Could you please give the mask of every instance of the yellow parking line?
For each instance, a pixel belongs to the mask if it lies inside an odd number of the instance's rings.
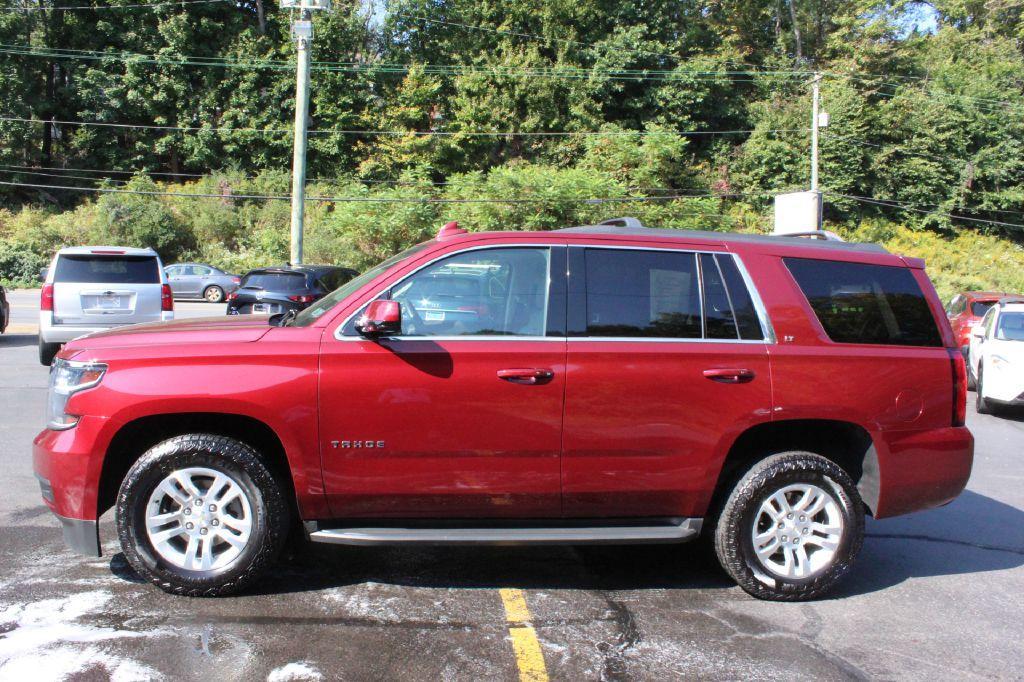
[[[549,680],[540,645],[534,629],[530,623],[531,617],[525,599],[525,595],[522,590],[514,588],[501,588],[499,591],[504,607],[517,664],[519,671],[520,682],[545,682]]]
[[[34,334],[38,332],[38,326],[33,324],[13,323],[6,328],[6,334]]]

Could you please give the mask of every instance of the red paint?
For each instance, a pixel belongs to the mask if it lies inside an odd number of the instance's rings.
[[[100,386],[72,396],[67,410],[83,416],[77,427],[63,432],[42,431],[34,443],[35,471],[53,484],[56,512],[74,518],[96,519],[98,480],[106,450],[117,431],[135,419],[153,415],[199,412],[248,416],[264,423],[278,436],[286,452],[301,518],[507,518],[704,516],[731,446],[749,428],[783,420],[837,420],[861,426],[871,437],[881,486],[874,515],[887,516],[946,503],[961,491],[970,472],[974,444],[968,430],[957,425],[964,398],[960,366],[949,352],[957,343],[924,271],[895,255],[851,250],[823,251],[795,238],[752,243],[696,234],[683,237],[546,232],[457,234],[449,230],[444,237],[386,271],[307,327],[269,327],[265,321],[241,318],[205,319],[123,328],[68,343],[61,357],[105,362],[109,368]],[[518,245],[634,246],[738,253],[759,292],[778,341],[771,343],[597,340],[568,337],[481,340],[336,338],[336,331],[384,288],[442,255],[473,247]],[[946,347],[926,348],[831,343],[780,256],[832,259],[912,268],[936,318]],[[383,300],[368,311],[370,317],[394,321],[398,303]]]

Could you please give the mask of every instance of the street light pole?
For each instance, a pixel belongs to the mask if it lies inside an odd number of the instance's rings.
[[[306,168],[307,130],[309,111],[310,56],[312,37],[311,11],[303,7],[300,12],[300,19],[293,24],[293,29],[297,42],[297,54],[295,124],[293,155],[293,170],[291,214],[290,263],[294,265],[301,264],[303,259],[303,235]]]

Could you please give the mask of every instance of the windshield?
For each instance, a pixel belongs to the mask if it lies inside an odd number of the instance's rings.
[[[428,243],[421,243],[406,250],[386,260],[350,281],[297,314],[289,326],[308,326],[340,302],[399,262],[406,259],[424,249]]]
[[[996,333],[995,338],[999,340],[1024,341],[1024,312],[1005,312],[999,317],[999,321]]]

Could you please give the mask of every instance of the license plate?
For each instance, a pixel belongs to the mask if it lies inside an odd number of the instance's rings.
[[[424,311],[424,321],[445,321],[445,313],[442,311]]]
[[[252,304],[252,313],[268,313],[272,311],[272,306],[269,304]]]
[[[103,295],[99,301],[99,307],[103,309],[119,309],[121,301],[120,297],[115,295]]]

